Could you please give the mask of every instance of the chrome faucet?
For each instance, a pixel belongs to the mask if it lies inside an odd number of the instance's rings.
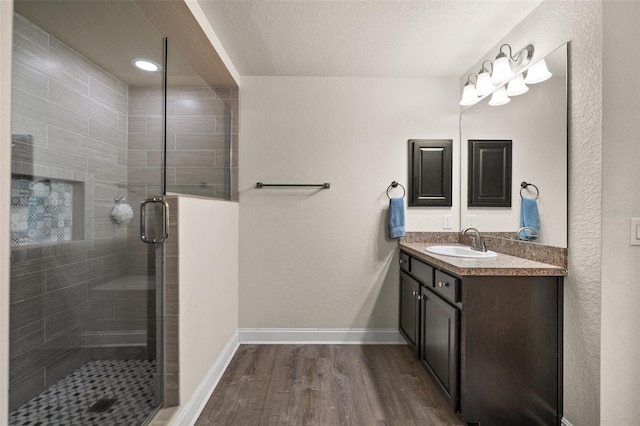
[[[486,252],[487,250],[484,241],[481,236],[479,231],[475,228],[471,227],[467,227],[461,231],[461,236],[463,236],[469,232],[473,232],[477,235],[471,237],[471,249],[477,251]]]
[[[535,230],[529,227],[522,227],[516,232],[515,237],[515,239],[518,240],[534,239],[538,237],[538,232]],[[521,238],[520,236],[523,231],[530,231],[528,232],[532,233],[524,238]]]

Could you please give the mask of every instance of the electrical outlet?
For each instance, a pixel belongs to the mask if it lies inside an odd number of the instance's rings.
[[[450,215],[443,215],[443,229],[451,229],[452,227],[452,216]]]
[[[640,245],[640,218],[631,218],[630,221],[630,245]]]

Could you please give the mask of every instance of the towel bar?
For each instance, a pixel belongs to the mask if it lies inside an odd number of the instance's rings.
[[[314,184],[266,184],[261,182],[257,182],[256,184],[256,188],[271,187],[320,187],[324,189],[329,189],[330,187],[330,183]]]

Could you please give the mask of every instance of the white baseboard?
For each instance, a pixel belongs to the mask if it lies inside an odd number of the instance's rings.
[[[198,386],[189,400],[184,402],[169,422],[169,425],[176,426],[193,425],[208,401],[226,369],[232,359],[238,348],[240,343],[238,330],[236,330],[223,349],[221,353],[206,374]]]
[[[568,420],[564,417],[563,416],[561,423],[562,426],[573,426],[572,423],[568,422],[570,421]]]
[[[258,329],[252,328],[240,328],[239,333],[240,343],[243,344],[406,344],[406,342],[397,329],[299,329],[265,328]]]

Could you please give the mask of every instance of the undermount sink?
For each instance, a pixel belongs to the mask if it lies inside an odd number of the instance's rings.
[[[426,251],[431,253],[455,257],[472,258],[476,258],[480,259],[487,258],[493,258],[497,256],[496,252],[488,250],[484,252],[473,250],[469,247],[465,246],[445,245],[438,245],[426,247]]]

